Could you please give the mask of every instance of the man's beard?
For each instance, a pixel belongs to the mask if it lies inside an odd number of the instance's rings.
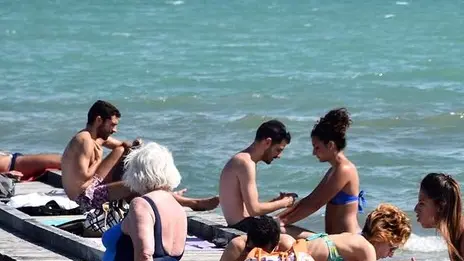
[[[97,134],[98,137],[104,140],[107,140],[112,133],[110,132],[105,131],[103,128],[99,128],[101,129],[98,129]]]

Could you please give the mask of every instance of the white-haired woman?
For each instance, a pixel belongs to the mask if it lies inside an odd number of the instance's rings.
[[[183,254],[187,233],[187,218],[184,210],[174,197],[171,191],[180,184],[181,177],[175,165],[171,154],[167,148],[156,143],[151,142],[129,153],[125,160],[125,173],[122,181],[135,192],[144,196],[135,198],[131,201],[128,216],[118,225],[113,227],[104,234],[102,239],[106,249],[103,261],[132,260],[136,261],[149,260],[180,260]]]

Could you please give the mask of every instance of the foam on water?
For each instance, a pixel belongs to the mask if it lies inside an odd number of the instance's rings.
[[[416,252],[442,252],[447,251],[447,248],[445,243],[442,237],[436,236],[421,236],[414,234],[412,234],[407,242],[404,247],[404,250]]]

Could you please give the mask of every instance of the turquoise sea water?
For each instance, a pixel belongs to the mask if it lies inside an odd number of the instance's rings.
[[[462,56],[464,45],[463,1],[349,1],[345,2],[261,0],[200,2],[196,1],[55,1],[0,1],[0,116],[2,135],[1,149],[26,153],[43,152],[62,152],[69,138],[85,124],[87,110],[96,99],[106,99],[118,106],[123,113],[117,138],[128,139],[138,136],[169,146],[191,196],[204,196],[217,193],[219,173],[228,158],[249,144],[260,122],[274,118],[285,121],[294,138],[281,159],[269,166],[259,165],[260,198],[269,199],[282,190],[295,191],[303,197],[314,188],[328,167],[312,157],[309,133],[315,121],[332,107],[346,106],[352,114],[353,126],[349,131],[347,155],[358,166],[362,188],[367,191],[368,211],[381,202],[392,202],[409,212],[413,221],[419,181],[427,173],[433,171],[448,172],[463,182],[464,77]],[[404,260],[416,255],[418,261],[446,259],[445,249],[436,232],[421,230],[414,221],[414,234],[404,250],[398,253],[394,260]],[[323,229],[321,210],[301,223],[314,229]]]

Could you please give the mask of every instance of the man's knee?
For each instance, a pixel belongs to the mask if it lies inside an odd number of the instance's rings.
[[[245,249],[246,245],[247,236],[245,235],[241,235],[232,239],[229,243],[230,244],[236,249],[243,251]]]
[[[117,153],[117,154],[122,156],[126,151],[126,148],[122,146],[119,146],[113,149],[114,154],[115,153]]]

